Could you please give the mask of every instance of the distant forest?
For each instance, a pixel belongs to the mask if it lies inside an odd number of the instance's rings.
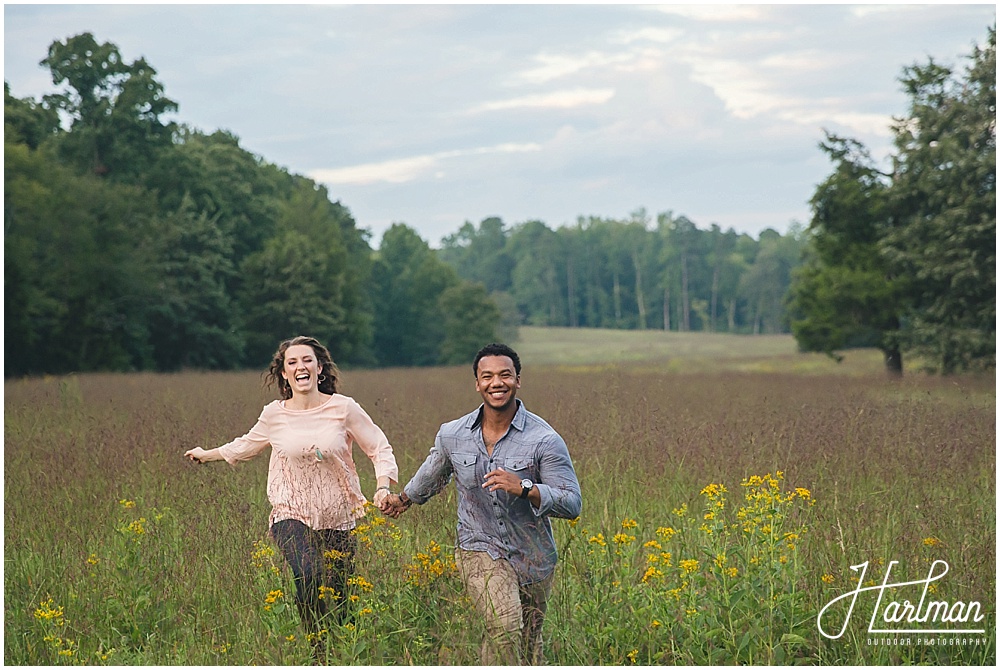
[[[911,145],[951,143],[952,123],[979,124],[974,164],[951,162],[958,177],[928,184],[902,169],[890,176],[878,172],[859,143],[829,135],[823,145],[835,168],[813,198],[814,217],[807,227],[794,223],[785,235],[768,228],[756,238],[712,225],[705,230],[684,216],[638,210],[621,219],[580,217],[574,225],[553,229],[538,220],[507,225],[499,217],[465,223],[436,249],[402,222],[385,231],[376,251],[345,205],[333,200],[325,187],[243,150],[236,136],[223,130],[208,133],[163,119],[178,108],[144,59],[126,63],[116,46],[84,33],[52,45],[43,61],[59,91],[37,100],[14,97],[5,81],[5,376],[107,370],[227,369],[264,366],[281,338],[309,333],[327,343],[338,363],[356,366],[418,366],[467,363],[481,344],[495,339],[515,341],[520,324],[756,334],[794,332],[803,350],[835,352],[854,346],[880,346],[891,369],[902,371],[901,350],[916,350],[944,372],[992,365],[986,346],[995,340],[995,255],[980,245],[995,241],[995,123],[982,135],[987,109],[939,124],[934,140],[900,121],[900,156],[912,167]],[[922,280],[919,230],[934,236],[933,225],[962,229],[962,240],[938,251],[973,274],[975,288],[958,309],[941,307],[955,287]],[[969,95],[971,77],[957,82],[950,71],[933,64],[905,72],[925,77],[927,90],[911,82],[914,115]],[[966,182],[970,195],[935,224],[929,206]],[[990,31],[988,46],[973,53],[973,62],[995,74],[995,32]],[[995,117],[995,85],[967,105],[982,105],[991,91]],[[904,213],[921,226],[902,226]],[[978,88],[987,87],[987,75],[979,72]]]

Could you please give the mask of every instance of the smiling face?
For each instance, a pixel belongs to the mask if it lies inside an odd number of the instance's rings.
[[[318,390],[318,378],[323,370],[312,347],[304,344],[291,345],[285,350],[283,368],[281,373],[283,378],[288,382],[293,395],[310,393]]]
[[[476,387],[482,398],[485,405],[494,410],[502,412],[514,406],[517,391],[520,387],[519,379],[512,359],[507,356],[484,356],[478,363],[476,382]]]

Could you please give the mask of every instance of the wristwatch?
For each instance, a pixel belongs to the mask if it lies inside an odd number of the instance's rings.
[[[530,492],[534,486],[534,483],[529,479],[522,479],[520,483],[522,487],[522,490],[519,497],[523,499],[527,498]]]

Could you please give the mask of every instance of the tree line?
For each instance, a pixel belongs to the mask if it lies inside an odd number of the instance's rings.
[[[37,100],[15,98],[5,81],[5,198],[4,203],[5,375],[103,370],[223,369],[265,365],[279,340],[303,332],[322,339],[339,362],[352,365],[423,365],[467,362],[482,343],[493,338],[500,313],[482,287],[461,278],[413,230],[399,224],[386,233],[377,254],[344,205],[333,200],[322,185],[278,167],[243,149],[235,135],[221,130],[208,134],[164,119],[176,107],[144,58],[127,63],[113,43],[98,43],[90,33],[52,43],[44,61],[60,91]]]
[[[719,332],[755,334],[787,332],[788,325],[782,300],[790,285],[792,271],[799,263],[805,241],[800,227],[793,225],[785,236],[769,228],[756,238],[714,225],[702,230],[686,217],[661,212],[654,221],[642,208],[623,220],[581,216],[575,225],[551,229],[539,220],[508,227],[497,217],[486,218],[477,226],[467,222],[455,233],[443,239],[440,254],[464,278],[482,284],[500,306],[502,312],[531,325],[548,326]]]
[[[897,120],[893,174],[880,173],[860,142],[830,135],[820,147],[834,160],[834,173],[816,188],[808,229],[794,223],[785,235],[768,228],[757,239],[713,224],[706,230],[672,211],[651,216],[641,209],[622,219],[580,217],[575,224],[554,229],[537,220],[510,225],[495,217],[463,225],[435,250],[411,228],[399,222],[385,232],[376,251],[347,208],[331,198],[325,187],[250,154],[229,131],[206,133],[162,118],[177,109],[145,59],[125,63],[117,47],[85,33],[51,45],[44,61],[60,91],[37,100],[14,98],[5,81],[5,375],[78,371],[260,367],[279,339],[306,332],[325,340],[338,362],[362,367],[466,363],[483,341],[516,339],[520,324],[556,326],[746,333],[794,332],[801,349],[831,354],[855,346],[881,347],[891,368],[901,370],[901,351],[915,351],[945,372],[992,365],[995,336],[995,121],[995,38],[992,30],[987,47],[976,50],[965,80],[936,64],[906,70],[903,80],[914,101],[908,117]]]

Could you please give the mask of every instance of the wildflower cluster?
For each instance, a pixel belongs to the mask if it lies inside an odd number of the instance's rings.
[[[268,592],[268,593],[264,600],[263,610],[267,611],[271,611],[277,606],[279,607],[274,611],[281,611],[284,607],[284,603],[278,601],[282,601],[284,594],[281,589],[276,589]]]
[[[783,472],[745,478],[742,483],[743,499],[738,507],[731,504],[729,490],[723,483],[710,483],[698,491],[704,507],[700,511],[686,503],[671,509],[671,523],[644,528],[640,521],[628,515],[619,522],[572,533],[582,540],[582,562],[575,567],[592,585],[605,585],[595,616],[620,605],[647,616],[642,632],[622,633],[639,644],[630,652],[627,646],[608,660],[615,663],[666,662],[679,640],[703,640],[709,630],[713,641],[702,662],[711,664],[725,660],[746,664],[779,657],[775,646],[750,650],[749,645],[764,616],[768,627],[794,633],[789,627],[809,619],[800,614],[804,596],[794,590],[802,578],[795,558],[807,532],[804,514],[815,502],[808,488],[791,488],[783,487]]]
[[[816,502],[807,488],[797,487],[790,491],[784,491],[782,485],[784,473],[778,470],[773,476],[769,473],[763,476],[754,475],[741,481],[741,485],[744,489],[744,504],[737,510],[736,518],[749,546],[749,561],[752,565],[775,564],[784,565],[788,563],[807,529],[804,523],[787,528],[792,521],[796,503],[802,501],[810,508]]]
[[[41,601],[39,607],[35,609],[33,614],[34,618],[42,624],[46,633],[43,638],[44,642],[56,653],[57,657],[71,658],[79,651],[77,642],[64,635],[67,622],[65,618],[63,606],[56,604],[52,598],[48,597],[45,601]]]
[[[414,586],[423,587],[428,586],[447,574],[455,574],[456,566],[453,558],[447,557],[443,559],[441,555],[441,546],[436,542],[431,540],[424,551],[415,553],[412,558],[412,562],[405,566],[406,581]]]
[[[273,547],[265,541],[258,540],[253,542],[253,550],[251,554],[251,565],[256,568],[269,572],[276,575],[279,574],[280,570],[274,561],[275,551]]]
[[[135,544],[140,544],[152,529],[152,526],[163,519],[164,513],[154,509],[152,510],[153,516],[152,521],[148,520],[146,516],[133,517],[130,519],[119,519],[116,529],[123,536],[130,540]],[[133,500],[123,499],[118,501],[123,510],[134,510],[137,505]]]
[[[370,502],[365,502],[363,510],[366,515],[361,518],[365,521],[357,525],[350,533],[357,538],[360,546],[372,550],[376,557],[387,558],[389,548],[397,549],[402,539],[402,534],[398,527],[388,519],[377,512],[378,508]],[[335,558],[333,555],[327,558]]]
[[[602,533],[598,533],[595,535],[590,537],[588,540],[589,543],[602,547],[606,547],[606,542]]]
[[[347,584],[355,587],[364,592],[372,592],[374,588],[374,585],[361,575],[357,575],[347,579]]]
[[[55,626],[60,627],[65,625],[64,612],[64,608],[60,605],[56,605],[50,596],[46,601],[41,602],[39,607],[34,610],[34,618],[40,620],[48,622],[52,622]]]

